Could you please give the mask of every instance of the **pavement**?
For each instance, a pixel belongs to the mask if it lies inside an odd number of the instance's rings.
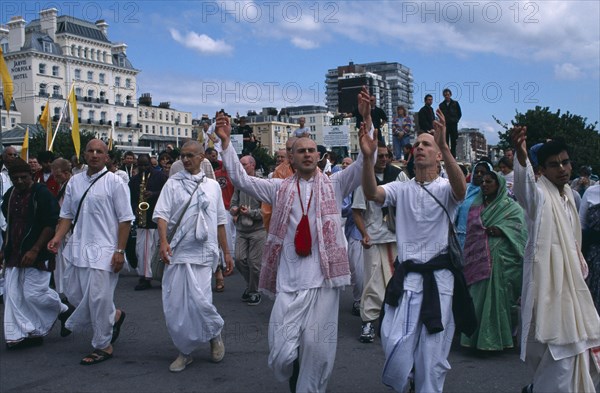
[[[168,367],[178,354],[167,332],[162,309],[161,290],[153,281],[154,288],[143,291],[133,291],[138,279],[131,273],[121,274],[115,296],[116,305],[127,313],[120,337],[114,347],[114,357],[106,362],[91,366],[79,366],[80,359],[91,351],[91,332],[75,333],[66,338],[60,338],[58,322],[46,338],[43,346],[11,351],[7,351],[3,344],[0,348],[0,392],[256,392],[288,392],[288,384],[277,382],[267,365],[268,353],[268,341],[267,330],[272,301],[264,296],[258,306],[249,306],[239,300],[246,285],[238,272],[225,279],[225,292],[213,294],[214,303],[226,322],[222,335],[227,350],[224,360],[217,364],[211,363],[208,342],[193,353],[194,361],[182,373],[170,373]],[[392,392],[380,382],[384,358],[379,337],[371,345],[358,342],[361,323],[359,317],[351,315],[352,291],[346,288],[341,294],[338,333],[338,346],[334,370],[327,388],[327,392]],[[446,379],[444,392],[518,392],[531,380],[531,373],[519,359],[517,349],[496,353],[479,353],[459,347],[456,336],[449,359],[451,367]],[[315,338],[321,340],[328,340],[334,337],[333,329],[330,336]]]

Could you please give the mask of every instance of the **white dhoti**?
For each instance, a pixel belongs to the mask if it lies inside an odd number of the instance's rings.
[[[226,231],[226,235],[229,251],[233,259],[235,255],[236,237],[237,232],[233,218],[234,217],[227,213],[227,222],[224,226]],[[217,265],[213,265],[213,271],[215,271],[218,266],[225,268],[225,261],[224,256],[222,250],[219,251],[220,255],[217,261],[216,259]]]
[[[446,374],[450,369],[450,365],[447,361],[455,329],[452,311],[452,295],[440,293],[441,318],[444,328],[442,332],[435,334],[429,334],[426,328],[419,319],[423,296],[423,292],[416,292],[405,290],[399,307],[391,307],[385,304],[385,315],[381,325],[381,339],[386,358],[382,378],[383,383],[398,392],[405,392],[408,387],[410,373],[414,366],[414,376],[416,392],[442,392]]]
[[[157,229],[145,229],[137,228],[136,247],[136,254],[138,262],[136,270],[139,276],[148,279],[152,279],[151,263],[152,257],[158,245],[158,234]]]
[[[69,262],[68,255],[69,250],[65,247],[70,237],[70,233],[68,233],[62,241],[55,258],[56,264],[54,271],[53,270],[54,277],[55,291],[59,293],[66,293],[66,285],[68,284],[65,280],[65,273]]]
[[[6,342],[17,342],[29,337],[39,337],[47,335],[55,322],[59,314],[67,310],[67,306],[61,303],[60,298],[57,292],[49,288],[50,272],[40,270],[33,268],[24,268],[8,267],[5,272],[4,321],[4,333]]]
[[[202,343],[207,342],[221,333],[224,323],[216,308],[212,303],[212,295],[211,282],[212,274],[211,267],[194,264],[169,264],[165,268],[162,284],[162,293],[163,307],[167,328],[175,346],[183,355],[189,355]]]
[[[364,278],[365,282],[361,300],[361,308],[360,312],[362,321],[367,322],[376,320],[379,318],[387,284],[391,278],[393,273],[393,264],[397,254],[397,250],[396,243],[385,243],[381,244],[374,244],[369,248],[364,250]]]
[[[317,288],[289,293],[279,292],[276,297],[270,319],[269,328],[269,342],[270,352],[268,360],[269,367],[274,371],[276,379],[283,382],[291,378],[293,371],[293,363],[295,359],[299,359],[300,369],[296,388],[296,392],[325,392],[334,364],[337,345],[337,334],[339,303],[339,288]]]
[[[74,332],[89,331],[93,332],[92,346],[97,349],[103,349],[109,346],[112,338],[112,329],[114,324],[116,309],[114,303],[114,293],[118,280],[118,273],[98,269],[77,267],[73,265],[68,265],[65,277],[68,283],[65,294],[68,298],[70,303],[77,307],[66,323],[66,327]]]
[[[527,352],[526,363],[534,370],[533,383],[533,387],[534,391],[543,393],[550,392],[582,392],[586,389],[579,384],[584,381],[586,386],[596,386],[597,390],[600,382],[600,375],[591,358],[590,351],[586,350],[577,355],[558,360],[554,359],[548,345],[539,342],[530,336],[530,339],[527,345]]]
[[[353,287],[353,299],[355,302],[361,300],[361,298],[364,286],[364,260],[363,247],[360,241],[350,237],[348,240],[348,254],[351,276],[351,284]]]

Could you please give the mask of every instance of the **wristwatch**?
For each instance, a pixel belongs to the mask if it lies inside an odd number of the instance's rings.
[[[115,253],[123,254],[123,255],[125,254],[125,250],[123,249],[117,249],[116,248]]]

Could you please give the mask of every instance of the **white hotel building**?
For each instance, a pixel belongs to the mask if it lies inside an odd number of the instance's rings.
[[[0,40],[9,72],[14,82],[14,102],[24,124],[35,125],[49,99],[50,111],[55,127],[72,84],[76,93],[80,130],[94,132],[100,138],[107,139],[114,124],[115,130],[113,137],[118,148],[126,149],[130,146],[137,146],[143,134],[152,134],[152,122],[144,118],[144,128],[138,116],[143,111],[138,112],[136,77],[140,71],[133,66],[126,53],[127,44],[110,42],[107,35],[108,25],[103,19],[94,23],[68,16],[58,16],[55,8],[40,11],[40,18],[27,23],[21,16],[13,17],[0,31]],[[175,144],[177,140],[176,128],[187,128],[187,133],[191,135],[191,113],[177,111],[170,118],[168,135],[164,120],[156,118],[155,128],[157,136],[159,127],[165,127],[165,136],[171,137],[168,142]],[[185,120],[186,116],[189,121],[176,126],[175,119]],[[151,148],[152,142],[143,143]]]

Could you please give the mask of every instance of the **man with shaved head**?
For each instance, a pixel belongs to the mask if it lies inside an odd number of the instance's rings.
[[[398,392],[406,392],[413,368],[416,392],[443,392],[445,376],[450,367],[447,360],[455,328],[453,313],[453,299],[461,289],[465,291],[464,276],[459,287],[462,270],[452,264],[448,251],[449,220],[454,214],[466,191],[465,179],[446,142],[444,115],[438,108],[439,121],[434,121],[435,135],[423,133],[418,136],[414,149],[416,177],[406,182],[393,182],[378,186],[374,171],[365,169],[374,164],[369,156],[365,157],[362,186],[366,199],[374,201],[382,207],[396,207],[396,241],[398,247],[394,273],[387,288],[384,303],[385,315],[381,324],[381,339],[386,358],[383,374],[383,383]],[[438,177],[437,164],[443,159],[447,170],[448,179]],[[457,297],[454,303],[466,310],[467,300]]]
[[[162,261],[166,264],[162,281],[163,309],[168,331],[180,355],[169,366],[170,372],[182,372],[193,360],[191,353],[203,343],[210,341],[211,353],[211,360],[216,363],[221,361],[226,353],[221,334],[224,322],[212,302],[211,280],[213,267],[219,262],[219,245],[225,257],[226,266],[224,274],[229,276],[233,269],[233,262],[229,252],[225,229],[228,214],[224,206],[219,183],[207,177],[201,169],[204,150],[199,141],[188,141],[183,145],[180,156],[184,169],[169,178],[162,189],[152,217],[158,228],[160,255]]]
[[[93,332],[92,345],[94,350],[80,361],[81,365],[91,365],[113,358],[113,344],[117,339],[126,313],[114,307],[114,293],[118,279],[118,274],[123,267],[125,259],[125,250],[131,222],[134,218],[129,201],[130,195],[128,186],[114,174],[106,169],[108,150],[106,144],[98,139],[92,139],[85,148],[85,159],[88,165],[87,171],[73,176],[67,185],[60,214],[60,220],[55,234],[48,244],[48,249],[56,254],[67,233],[71,231],[71,235],[65,246],[64,253],[68,263],[65,275],[68,282],[65,294],[76,309],[66,322],[66,329]]]
[[[275,168],[275,170],[270,178],[277,179],[285,179],[293,175],[295,171],[292,165],[292,147],[295,142],[298,138],[296,137],[290,137],[286,142],[286,160],[285,160]],[[263,219],[264,227],[268,233],[272,212],[272,207],[270,204],[263,202],[261,207]]]
[[[340,288],[350,284],[350,271],[340,211],[343,198],[359,185],[364,154],[372,154],[374,150],[368,151],[370,138],[365,130],[371,128],[368,92],[365,87],[359,96],[359,105],[366,121],[361,127],[360,136],[361,153],[354,165],[329,177],[317,169],[319,155],[315,142],[309,138],[299,138],[291,146],[291,163],[295,169],[294,175],[285,179],[261,179],[247,175],[230,144],[231,125],[228,118],[217,116],[217,132],[222,141],[222,157],[235,186],[255,198],[267,202],[273,206],[273,214],[266,243],[259,283],[260,292],[276,296],[269,324],[269,340],[270,352],[268,362],[279,381],[289,380],[291,392],[325,392],[333,367],[336,351]],[[314,337],[330,337],[330,340],[318,340]]]

